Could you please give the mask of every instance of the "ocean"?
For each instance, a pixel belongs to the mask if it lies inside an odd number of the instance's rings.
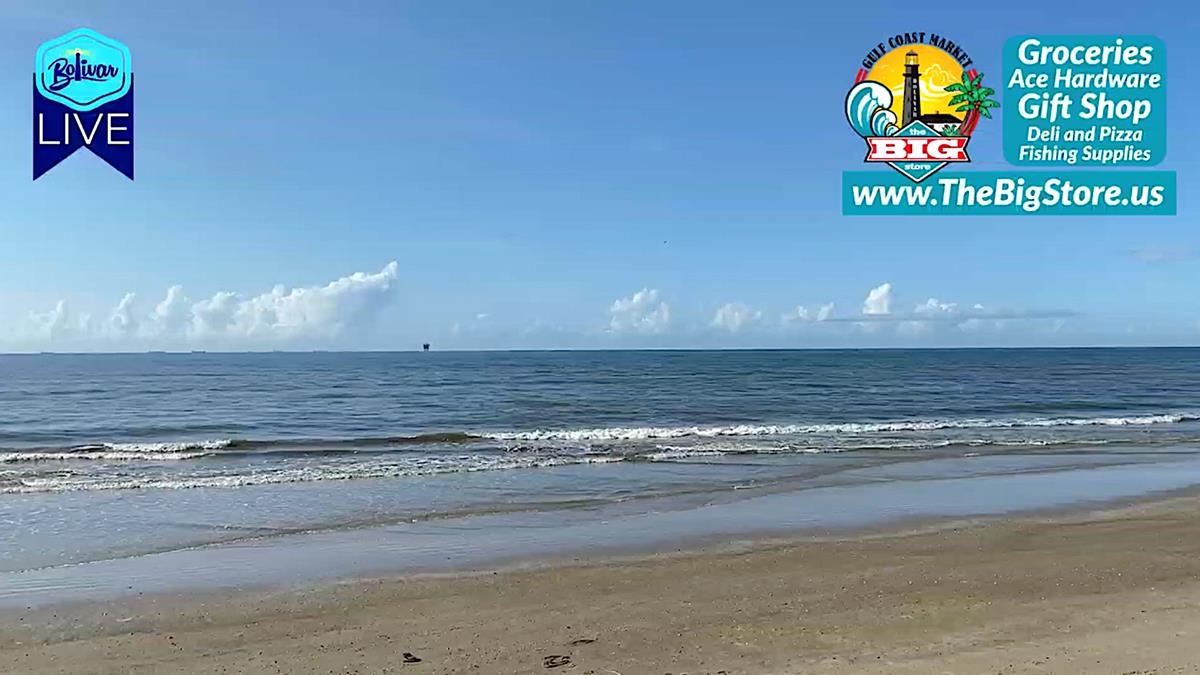
[[[0,355],[0,602],[52,601],[84,595],[176,590],[183,584],[246,584],[480,564],[524,557],[676,546],[684,542],[866,525],[907,518],[973,516],[1122,499],[1200,484],[1200,348],[817,351],[680,351]]]

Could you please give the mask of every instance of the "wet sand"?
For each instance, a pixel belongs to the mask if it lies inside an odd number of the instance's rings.
[[[1200,673],[1200,497],[1190,495],[1085,513],[1000,519],[757,545],[741,551],[691,552],[595,562],[576,561],[499,571],[352,581],[301,589],[137,598],[114,603],[0,612],[0,671],[27,673],[96,672],[249,673],[674,673],[1154,673]]]

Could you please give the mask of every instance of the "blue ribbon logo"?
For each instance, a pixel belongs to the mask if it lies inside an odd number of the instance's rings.
[[[33,105],[34,164],[32,178],[37,179],[81,147],[85,147],[127,177],[133,180],[133,75],[129,50],[123,43],[88,29],[79,29],[43,43],[37,51],[35,59]]]

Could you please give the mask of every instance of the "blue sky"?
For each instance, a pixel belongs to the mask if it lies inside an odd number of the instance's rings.
[[[1196,176],[1194,118],[1197,13],[1178,3],[938,3],[615,2],[70,3],[15,0],[0,7],[0,144],[0,287],[0,350],[197,348],[407,348],[426,340],[450,348],[680,346],[684,347],[1081,344],[1194,344],[1200,341],[1200,240],[1188,193]],[[981,71],[999,81],[1002,42],[1019,33],[1152,33],[1168,46],[1168,169],[1178,171],[1179,216],[1168,218],[846,218],[840,215],[840,172],[861,167],[862,143],[844,124],[841,101],[867,48],[887,35],[912,29],[944,33],[969,49]],[[132,49],[136,82],[137,180],[131,183],[84,151],[35,182],[30,183],[30,67],[38,43],[82,25],[118,38]],[[1002,168],[1000,121],[985,121],[971,144],[975,168]],[[950,304],[978,316],[967,323],[913,310]],[[869,292],[887,303],[887,320],[860,322]],[[198,302],[218,319],[199,331]]]

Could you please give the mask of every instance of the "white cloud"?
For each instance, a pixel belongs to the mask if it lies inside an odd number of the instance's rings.
[[[893,296],[893,289],[891,283],[884,283],[870,290],[863,304],[862,313],[866,315],[871,315],[875,316],[891,314],[891,307]]]
[[[810,318],[810,314],[807,308],[798,305],[793,309],[784,313],[781,317],[784,324],[788,323],[808,321]]]
[[[903,321],[898,325],[898,332],[913,337],[925,336],[934,333],[938,321],[948,321],[960,316],[957,303],[942,302],[936,298],[931,297],[923,303],[916,305],[910,315],[912,319]]]
[[[106,327],[107,335],[117,338],[135,334],[138,327],[139,322],[134,313],[133,304],[136,297],[134,293],[126,293],[109,317]]]
[[[79,323],[71,321],[71,313],[65,300],[59,300],[53,309],[44,313],[31,313],[29,319],[34,335],[39,338],[50,340],[69,338],[76,334],[81,326],[86,326],[86,317]]]
[[[218,292],[211,298],[197,302],[191,308],[191,325],[185,324],[185,332],[202,338],[219,337],[229,332],[239,308],[240,302],[237,294],[230,292]]]
[[[1068,310],[987,309],[981,304],[961,304],[932,297],[914,306],[911,311],[895,311],[895,290],[889,282],[874,288],[868,293],[859,316],[847,319],[828,319],[839,322],[850,321],[860,333],[873,339],[882,339],[889,335],[907,339],[932,338],[951,341],[963,335],[979,336],[986,333],[993,336],[1009,329],[1012,322],[1029,322],[1027,330],[1034,330],[1037,325],[1045,325],[1045,321],[1052,320],[1061,328],[1063,320],[1078,315]]]
[[[622,298],[613,302],[609,309],[611,330],[615,332],[660,333],[666,330],[671,320],[670,306],[660,299],[659,292],[655,289],[644,288],[627,298]]]
[[[372,320],[391,300],[391,289],[398,275],[398,263],[392,262],[376,273],[355,273],[321,286],[286,288],[280,285],[265,293],[248,297],[226,290],[194,303],[188,300],[180,286],[171,286],[164,297],[147,316],[139,316],[135,306],[136,294],[126,293],[103,323],[94,327],[88,316],[72,317],[65,301],[59,301],[53,311],[29,316],[32,330],[15,337],[24,342],[84,348],[103,342],[105,348],[150,345],[172,347],[188,343],[216,343],[223,346],[248,346],[302,342],[321,343]]]
[[[832,317],[835,306],[832,302],[816,307],[815,311],[800,305],[789,311],[784,313],[781,317],[783,324],[812,321],[823,322],[828,320]]]
[[[913,313],[920,316],[951,316],[958,313],[958,307],[957,303],[948,303],[942,302],[935,298],[929,298],[925,303],[919,304],[914,308]],[[975,306],[982,310],[980,305]]]
[[[417,344],[431,336],[428,324],[415,339],[387,316],[395,296],[398,265],[391,263],[374,273],[357,272],[325,284],[290,288],[279,286],[257,294],[223,291],[196,298],[177,285],[150,297],[129,293],[91,315],[78,311],[76,297],[56,303],[50,311],[14,313],[0,324],[0,349],[30,351],[135,351],[159,349],[260,349],[359,348],[395,344],[398,335]],[[614,342],[634,346],[762,346],[808,344],[831,345],[880,345],[891,339],[952,344],[981,343],[990,340],[1015,340],[1022,335],[1040,338],[1070,331],[1061,321],[1079,315],[1065,310],[1006,309],[972,303],[947,301],[935,297],[900,307],[894,286],[886,282],[869,291],[859,312],[850,311],[836,317],[834,303],[800,305],[782,313],[735,301],[707,311],[676,316],[658,289],[645,288],[610,303],[607,331],[541,321],[525,330],[510,317],[480,312],[478,307],[466,308],[461,316],[451,315],[432,336],[453,337],[459,347],[533,346],[538,347],[611,346]],[[37,302],[54,301],[39,295]]]
[[[228,329],[236,335],[251,337],[260,336],[288,339],[336,336],[349,325],[362,318],[370,316],[390,299],[388,292],[398,273],[398,265],[393,261],[378,273],[368,274],[360,272],[341,278],[321,287],[301,287],[288,290],[280,284],[269,292],[238,302]]]
[[[762,315],[760,311],[741,303],[728,303],[718,308],[712,321],[712,326],[732,332],[738,332],[745,326],[759,320]]]
[[[154,310],[150,317],[150,324],[155,334],[173,334],[184,329],[191,319],[192,309],[190,302],[183,293],[182,286],[176,285],[169,288],[165,298],[155,306]]]

